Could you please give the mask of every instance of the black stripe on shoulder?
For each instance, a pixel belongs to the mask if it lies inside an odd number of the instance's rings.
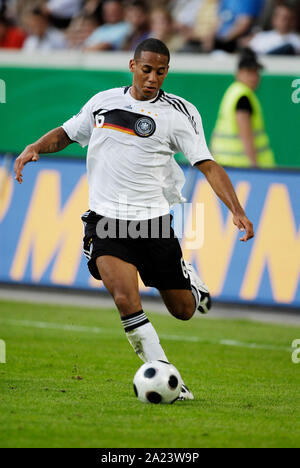
[[[168,95],[166,95],[166,98],[172,102],[176,103],[181,110],[184,114],[191,118],[191,116],[187,109],[185,105],[180,99],[172,97]]]
[[[191,117],[192,117],[187,108],[184,102],[177,98],[172,98],[178,101],[183,108],[187,114],[188,115]]]
[[[151,100],[151,104],[153,104],[157,102],[159,100],[160,100],[161,97],[165,95],[164,91],[161,89],[160,89],[158,94],[156,98],[152,101]]]
[[[126,86],[122,89],[124,89],[124,95],[127,94],[127,93],[130,88],[130,86]]]
[[[194,130],[197,135],[199,134],[196,122],[194,118],[188,111],[185,105],[180,99],[176,98],[174,98],[164,93],[164,95],[161,99],[167,102],[173,106],[176,110],[184,114],[189,120]]]
[[[170,101],[166,96],[163,96],[161,99],[162,102],[165,102],[172,106],[174,109],[182,113],[183,113],[179,106],[174,102]]]

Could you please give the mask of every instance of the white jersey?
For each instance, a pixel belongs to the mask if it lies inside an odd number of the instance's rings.
[[[63,128],[71,140],[78,142],[83,148],[88,144],[87,170],[89,189],[89,208],[98,214],[112,218],[135,220],[150,219],[168,214],[174,204],[184,201],[181,194],[185,180],[183,172],[174,159],[174,153],[182,152],[193,165],[201,161],[213,159],[206,143],[200,115],[194,106],[182,98],[160,91],[156,98],[149,101],[135,100],[131,95],[129,86],[101,92],[91,98],[78,114],[63,124]]]

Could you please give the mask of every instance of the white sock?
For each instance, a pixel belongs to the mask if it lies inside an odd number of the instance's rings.
[[[158,360],[169,362],[160,343],[159,338],[153,326],[150,322],[143,310],[121,319],[124,327],[125,332],[129,342],[138,356],[139,356],[142,361],[146,362]],[[182,383],[184,385],[183,380]]]
[[[121,319],[129,342],[139,357],[145,362],[160,360],[169,362],[160,343],[159,338],[153,326],[152,326],[143,310]]]

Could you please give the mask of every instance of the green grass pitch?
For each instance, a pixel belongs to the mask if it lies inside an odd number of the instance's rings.
[[[300,447],[300,365],[293,364],[290,349],[292,341],[300,337],[300,328],[243,321],[196,318],[189,322],[178,322],[173,317],[148,313],[160,336],[162,344],[170,361],[178,367],[186,383],[195,394],[195,401],[177,402],[173,405],[144,405],[134,397],[132,382],[134,374],[142,363],[130,347],[124,335],[117,312],[113,310],[18,303],[2,301],[0,305],[0,338],[6,342],[7,362],[0,365],[0,447],[44,447],[155,448],[246,447]]]

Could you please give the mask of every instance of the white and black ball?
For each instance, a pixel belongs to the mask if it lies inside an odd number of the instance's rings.
[[[143,364],[135,374],[133,382],[134,390],[135,394],[140,401],[145,403],[160,404],[171,404],[177,400],[181,391],[182,385],[182,379],[178,370],[170,363],[163,361],[153,361]]]

